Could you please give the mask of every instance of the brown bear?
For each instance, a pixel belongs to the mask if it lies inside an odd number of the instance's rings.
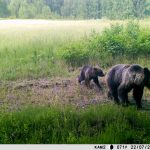
[[[143,95],[143,91],[145,86],[149,88],[150,88],[150,72],[148,68],[144,68],[139,65],[135,64],[131,65],[124,64],[120,64],[112,67],[108,72],[105,79],[106,79],[106,83],[108,87],[109,91],[108,92],[108,96],[114,99],[117,103],[121,102],[123,104],[128,105],[129,101],[128,100],[128,92],[130,92],[133,88],[133,96],[136,102],[138,108],[141,108],[141,100]]]
[[[103,77],[104,75],[103,71],[98,66],[94,67],[90,66],[91,65],[87,65],[85,66],[81,69],[80,77],[79,75],[78,80],[79,83],[81,84],[82,81],[85,81],[85,85],[88,87],[90,87],[90,81],[93,80],[96,85],[97,85],[99,89],[103,89],[102,88],[99,82],[98,77],[98,76]]]

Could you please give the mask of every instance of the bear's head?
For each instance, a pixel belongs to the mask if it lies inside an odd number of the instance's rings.
[[[145,86],[150,89],[150,70],[148,68],[144,68],[145,82]]]
[[[104,72],[103,72],[101,68],[100,70],[100,68],[96,66],[95,68],[94,66],[94,71],[96,76],[100,76],[101,77],[105,76]]]

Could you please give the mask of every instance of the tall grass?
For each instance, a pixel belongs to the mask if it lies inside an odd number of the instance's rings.
[[[120,24],[124,24],[128,21],[110,21],[106,20],[76,21],[54,21],[32,20],[0,20],[0,62],[1,60],[0,67],[0,80],[12,80],[30,78],[48,77],[55,76],[67,76],[68,74],[67,69],[68,65],[73,65],[71,64],[67,64],[63,61],[62,57],[57,56],[56,51],[66,48],[68,51],[67,52],[72,50],[70,46],[68,50],[68,45],[72,43],[79,45],[80,42],[82,47],[87,47],[83,44],[91,35],[91,31],[95,31],[101,34],[105,27],[110,27],[111,24],[119,23]],[[107,54],[101,56],[96,53],[97,59],[91,57],[89,61],[90,54],[86,55],[86,49],[84,48],[84,56],[79,46],[77,46],[79,53],[81,57],[75,53],[76,57],[75,60],[73,59],[74,62],[80,62],[79,65],[86,63],[93,63],[93,59],[97,63],[107,64],[109,62],[105,60],[113,59]],[[149,26],[149,21],[140,21],[139,23],[141,27],[145,28]],[[93,49],[92,45],[95,43],[91,43],[91,48]]]
[[[23,20],[9,21],[1,21],[0,32],[0,61],[1,59],[0,68],[0,79],[10,80],[14,79],[25,78],[31,78],[53,76],[59,76],[67,74],[65,64],[56,58],[55,53],[56,50],[63,45],[66,45],[72,41],[76,41],[82,37],[93,28],[98,28],[98,23],[91,22],[88,27],[85,28],[87,22],[77,21],[79,22],[73,21],[37,21],[31,20],[27,21]]]
[[[150,119],[149,115],[145,112],[141,112],[131,107],[125,108],[119,107],[115,105],[103,105],[99,106],[92,106],[89,108],[82,110],[75,110],[75,108],[71,108],[67,107],[62,109],[54,107],[29,107],[19,112],[13,112],[6,114],[0,114],[0,143],[12,144],[16,143],[21,144],[28,143],[50,143],[57,144],[74,143],[85,144],[115,143],[119,144],[123,143],[130,144],[137,143],[135,144],[150,143],[150,136],[149,138],[150,131]]]

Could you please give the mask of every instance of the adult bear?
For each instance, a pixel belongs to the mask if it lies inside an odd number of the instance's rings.
[[[85,66],[81,69],[80,77],[79,75],[78,80],[79,83],[81,84],[82,81],[85,81],[85,85],[88,87],[90,87],[90,82],[93,78],[94,83],[99,87],[97,88],[101,89],[102,88],[99,82],[98,77],[98,76],[103,77],[104,75],[103,71],[98,66],[94,67],[90,66],[91,65],[87,65]]]
[[[150,88],[150,72],[148,68],[144,68],[139,65],[135,64],[131,65],[124,64],[120,64],[112,67],[108,72],[106,76],[106,82],[109,90],[108,92],[108,96],[112,98],[118,103],[120,102],[127,105],[129,103],[128,98],[128,92],[130,92],[133,88],[133,96],[136,102],[138,108],[141,108],[141,100],[143,95],[143,91],[145,86],[149,88]]]

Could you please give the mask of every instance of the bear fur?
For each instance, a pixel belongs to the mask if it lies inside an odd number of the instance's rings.
[[[96,85],[97,85],[99,89],[103,89],[102,88],[99,82],[98,77],[102,77],[105,76],[105,75],[102,70],[102,68],[101,70],[98,66],[94,67],[90,66],[91,65],[87,65],[85,66],[81,69],[80,76],[78,78],[78,82],[81,84],[82,81],[85,81],[85,85],[88,87],[90,87],[90,81],[93,80]]]
[[[145,86],[149,88],[150,88],[150,72],[148,68],[144,68],[139,65],[135,64],[131,65],[124,64],[120,64],[112,67],[108,72],[105,79],[106,79],[106,83],[108,87],[109,91],[108,92],[108,97],[112,98],[116,101],[114,102],[121,103],[127,105],[128,105],[129,101],[128,100],[128,92],[130,92],[133,88],[133,96],[138,108],[141,108],[141,100],[143,95],[143,91]]]

